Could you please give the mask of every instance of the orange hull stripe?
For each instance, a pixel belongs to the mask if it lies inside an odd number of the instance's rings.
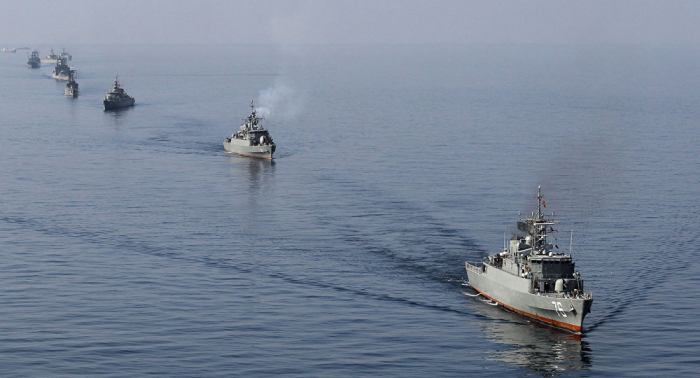
[[[557,326],[562,328],[576,332],[581,332],[581,326],[578,326],[543,317],[536,315],[514,308],[496,300],[492,298],[475,288],[474,289],[478,292],[485,297],[501,305],[510,310],[520,314],[537,320],[544,323]]]

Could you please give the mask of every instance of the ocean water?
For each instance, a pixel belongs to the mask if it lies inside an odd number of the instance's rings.
[[[691,376],[700,370],[698,313],[700,194],[700,48],[694,46],[338,46],[67,46],[79,75],[80,98],[64,98],[64,83],[51,80],[51,66],[28,70],[23,52],[0,55],[0,183],[0,373],[4,376],[260,376],[393,376],[397,377],[454,376]],[[560,223],[557,243],[563,251],[571,250],[595,302],[579,336],[541,326],[470,296],[463,264],[499,251],[519,215],[534,209],[538,184]],[[221,143],[248,114],[254,99],[279,147],[273,163],[225,154]],[[114,112],[103,112],[101,100],[118,74],[125,90],[136,98],[136,107]],[[45,56],[51,46],[37,46]]]

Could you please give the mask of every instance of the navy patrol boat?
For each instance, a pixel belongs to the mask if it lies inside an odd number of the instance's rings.
[[[57,80],[69,80],[70,72],[71,68],[67,65],[67,61],[65,57],[59,57],[57,61],[56,66],[53,71],[52,77]]]
[[[46,64],[56,64],[58,61],[59,56],[55,54],[52,48],[51,51],[46,57],[41,59],[41,63]]]
[[[28,64],[28,68],[40,68],[41,64],[41,60],[39,56],[39,52],[37,50],[33,50],[35,51],[32,51],[31,55],[28,59],[27,66]]]
[[[487,257],[481,262],[472,264],[465,262],[469,283],[480,295],[505,308],[552,326],[580,333],[584,318],[591,310],[593,299],[592,294],[584,292],[583,279],[577,270],[570,254],[555,252],[553,248],[559,245],[548,242],[548,235],[556,231],[551,227],[559,221],[546,219],[541,209],[546,206],[538,186],[538,210],[529,218],[520,220],[517,224],[518,229],[528,236],[514,236],[504,251]]]
[[[244,156],[257,158],[272,159],[276,149],[276,145],[269,133],[262,125],[261,122],[264,118],[258,117],[253,102],[251,101],[251,107],[252,111],[251,115],[243,119],[244,123],[240,127],[241,130],[224,139],[223,144],[225,151]]]
[[[134,97],[129,96],[120,85],[117,74],[113,89],[109,92],[108,92],[103,100],[103,103],[105,110],[114,109],[132,106],[134,105],[135,101]]]
[[[76,72],[78,72],[73,69],[70,69],[69,74],[69,79],[65,89],[65,96],[74,98],[79,96],[78,95],[78,90],[79,84],[75,81],[74,77]]]
[[[72,55],[66,51],[64,47],[60,55],[58,56],[62,57],[67,58],[68,61],[72,61]]]

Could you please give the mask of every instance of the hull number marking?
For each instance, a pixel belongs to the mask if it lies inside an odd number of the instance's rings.
[[[567,316],[560,301],[558,302],[552,301],[552,303],[554,306],[557,313],[557,315],[564,317],[568,317]]]

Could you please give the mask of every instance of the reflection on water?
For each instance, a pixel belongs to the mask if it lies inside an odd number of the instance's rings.
[[[78,97],[69,97],[64,95],[64,96],[67,100],[68,104],[69,112],[73,120],[74,118],[74,121],[79,114],[79,106]]]
[[[133,111],[134,107],[130,105],[130,107],[110,109],[105,109],[104,114],[108,117],[114,122],[114,126],[119,127],[126,118],[129,113]]]
[[[263,159],[246,157],[230,153],[226,154],[231,164],[231,171],[234,176],[239,176],[241,170],[247,170],[248,172],[250,185],[251,189],[259,189],[264,185],[265,179],[270,174],[274,173],[275,164],[274,160]]]
[[[249,223],[253,224],[264,221],[270,212],[268,206],[269,196],[273,195],[271,191],[274,176],[275,162],[271,160],[253,158],[245,157],[234,154],[226,153],[227,157],[230,163],[230,177],[237,181],[244,177],[248,177],[247,184],[248,189],[243,191],[245,197],[247,197],[247,203],[245,215],[250,222]]]
[[[591,368],[591,350],[589,345],[585,340],[585,335],[575,334],[557,329],[532,321],[513,313],[508,312],[500,308],[492,308],[488,306],[482,306],[487,308],[480,308],[479,312],[483,312],[489,318],[481,324],[483,332],[490,341],[507,346],[508,348],[495,350],[490,359],[500,361],[530,370],[539,375],[546,377],[564,375],[571,371],[584,370]]]

